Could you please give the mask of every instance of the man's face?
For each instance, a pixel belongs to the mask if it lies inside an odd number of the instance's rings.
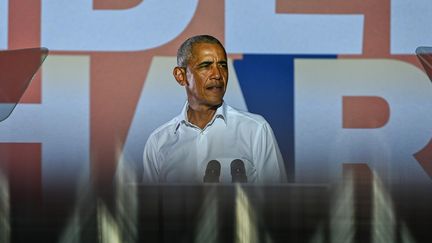
[[[186,68],[186,87],[189,104],[192,108],[204,107],[202,108],[214,107],[221,104],[227,87],[228,75],[227,58],[224,50],[219,44],[201,43],[195,43],[192,48],[192,55]]]

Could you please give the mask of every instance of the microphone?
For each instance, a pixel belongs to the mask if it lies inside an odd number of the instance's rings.
[[[211,160],[207,165],[204,177],[203,178],[203,182],[206,183],[218,183],[220,175],[221,167],[220,163],[216,160]]]
[[[247,183],[247,179],[245,167],[243,161],[239,159],[236,159],[231,162],[231,168],[232,182],[235,183],[237,182],[242,183]]]

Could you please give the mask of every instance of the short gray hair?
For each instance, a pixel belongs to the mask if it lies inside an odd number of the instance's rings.
[[[180,67],[186,67],[190,58],[192,55],[192,48],[194,44],[201,43],[217,44],[219,45],[225,50],[223,46],[220,42],[219,40],[212,36],[208,35],[198,35],[188,38],[179,48],[177,54],[177,65]]]

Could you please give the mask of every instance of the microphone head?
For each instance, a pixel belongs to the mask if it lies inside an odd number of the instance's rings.
[[[205,173],[203,180],[203,182],[208,183],[215,183],[219,182],[221,167],[220,163],[216,160],[211,160],[207,165]]]
[[[243,161],[239,159],[236,159],[231,162],[231,169],[232,181],[233,183],[238,182],[243,183],[247,182],[246,170],[245,169],[244,163]]]

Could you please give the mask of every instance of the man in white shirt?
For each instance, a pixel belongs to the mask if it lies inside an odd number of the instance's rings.
[[[226,104],[223,99],[227,87],[228,77],[227,55],[223,46],[217,39],[211,36],[203,35],[191,37],[180,46],[177,55],[177,66],[173,71],[174,79],[186,89],[187,101],[181,113],[170,121],[157,129],[151,134],[145,146],[143,158],[144,168],[143,183],[167,183],[240,182],[263,183],[276,183],[285,182],[286,178],[283,160],[271,127],[261,116],[242,111],[238,111]]]

